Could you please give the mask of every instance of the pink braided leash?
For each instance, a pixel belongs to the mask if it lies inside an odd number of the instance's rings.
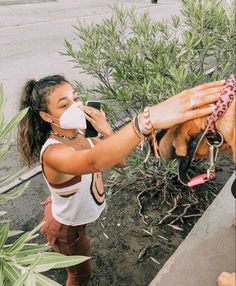
[[[224,88],[222,92],[221,93],[220,97],[216,103],[215,105],[215,109],[212,114],[208,117],[206,127],[207,131],[215,131],[215,123],[218,119],[222,117],[225,112],[227,111],[233,100],[236,94],[236,81],[234,75],[231,75],[227,80]]]

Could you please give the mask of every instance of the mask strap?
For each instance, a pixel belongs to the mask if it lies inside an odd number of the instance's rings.
[[[52,124],[60,128],[63,128],[61,126],[53,122],[50,122],[50,124]],[[57,118],[52,116],[51,115],[47,113],[47,115],[48,115],[53,119],[55,119],[59,121],[60,119]]]

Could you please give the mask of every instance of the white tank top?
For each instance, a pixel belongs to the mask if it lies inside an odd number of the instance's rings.
[[[105,207],[105,195],[103,187],[102,178],[101,173],[85,174],[87,175],[76,176],[64,183],[56,185],[49,182],[46,177],[43,168],[43,153],[49,145],[54,144],[63,144],[55,139],[49,138],[42,147],[40,154],[40,162],[42,166],[43,176],[51,193],[52,205],[52,214],[55,219],[62,224],[75,226],[76,225],[81,225],[89,223],[96,220],[104,209]],[[76,193],[68,197],[61,197],[58,193],[62,192],[71,191],[76,189]],[[91,147],[94,147],[94,145],[90,139],[88,139]]]

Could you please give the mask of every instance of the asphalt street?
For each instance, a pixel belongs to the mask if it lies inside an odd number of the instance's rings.
[[[98,22],[105,18],[110,16],[112,12],[110,6],[117,2],[114,0],[105,0],[97,1],[85,0],[81,1],[73,0],[60,0],[56,1],[34,0],[6,0],[0,1],[0,82],[3,82],[5,96],[7,97],[7,101],[5,113],[7,120],[17,112],[20,93],[26,80],[33,78],[38,79],[44,76],[59,73],[64,75],[70,80],[80,80],[83,84],[87,85],[91,83],[91,78],[84,74],[80,74],[78,69],[73,69],[73,65],[68,58],[59,54],[60,51],[64,51],[64,38],[74,43],[76,41],[74,31],[72,25],[76,24],[77,19],[82,19],[87,23]],[[172,16],[180,13],[180,1],[176,0],[160,0],[158,4],[151,4],[151,0],[125,0],[120,2],[126,7],[136,6],[138,14],[148,8],[152,17],[156,20],[164,18],[168,20]],[[19,4],[27,2],[29,4]]]

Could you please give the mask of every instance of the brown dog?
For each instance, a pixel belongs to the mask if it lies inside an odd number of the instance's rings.
[[[159,152],[161,157],[165,163],[167,163],[178,156],[187,156],[187,145],[190,139],[198,134],[201,130],[205,128],[207,120],[207,117],[203,117],[201,118],[195,119],[173,127],[167,130],[166,134],[162,137],[159,143]],[[225,143],[218,149],[221,151],[229,147],[231,148],[233,155],[233,159],[236,163],[236,102],[235,97],[229,108],[226,112],[221,118],[216,121],[216,129],[223,135]],[[209,147],[205,138],[201,142],[195,154],[194,158],[202,158],[208,156]]]

